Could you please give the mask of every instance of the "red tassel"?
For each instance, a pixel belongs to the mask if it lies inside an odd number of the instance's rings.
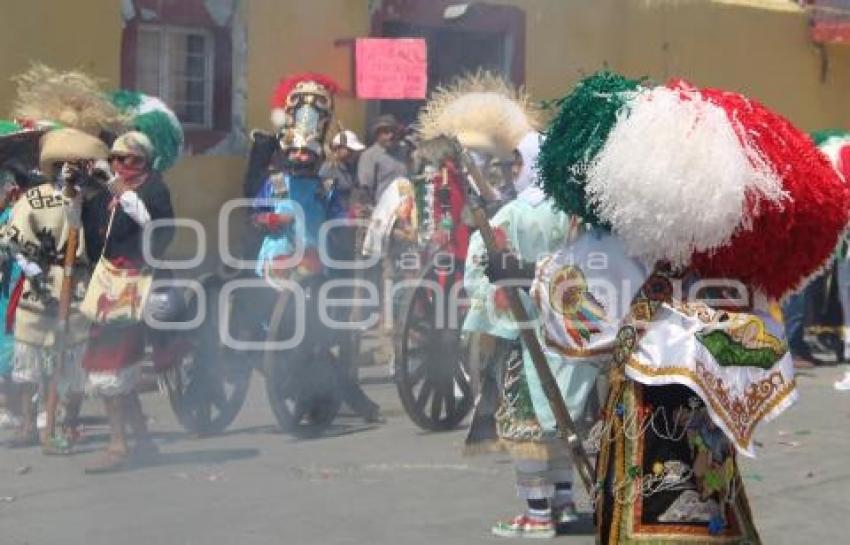
[[[22,295],[25,282],[25,277],[21,274],[10,296],[5,317],[5,330],[7,334],[12,334],[14,331],[15,319],[16,311]]]

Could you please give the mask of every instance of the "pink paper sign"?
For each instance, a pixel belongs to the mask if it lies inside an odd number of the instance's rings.
[[[425,39],[411,38],[394,39],[374,38],[362,38],[356,40],[356,81],[357,97],[365,99],[425,99],[427,90],[427,47]]]

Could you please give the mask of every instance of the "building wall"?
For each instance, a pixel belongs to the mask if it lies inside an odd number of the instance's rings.
[[[79,69],[103,79],[108,86],[115,86],[119,82],[121,30],[120,1],[114,0],[89,0],[85,1],[51,0],[27,0],[23,1],[4,1],[0,13],[3,29],[0,33],[0,117],[8,117],[15,95],[15,87],[9,78],[24,71],[35,61],[42,62],[51,66],[64,69]]]
[[[633,76],[646,76],[661,81],[671,77],[684,77],[699,85],[723,87],[751,95],[788,117],[805,130],[850,126],[850,101],[846,99],[850,75],[850,46],[828,46],[822,51],[809,40],[808,15],[789,1],[758,0],[496,0],[501,3],[519,6],[527,12],[527,85],[534,98],[554,98],[562,95],[582,76],[604,67]],[[828,65],[825,80],[821,79],[824,52]]]
[[[771,0],[489,0],[521,7],[527,13],[526,76],[528,89],[537,100],[562,96],[580,77],[605,67],[634,76],[645,75],[660,81],[673,76],[684,77],[697,84],[724,87],[750,94],[782,113],[806,130],[850,125],[850,104],[845,93],[850,87],[850,46],[828,46],[821,50],[809,41],[807,16],[790,2]],[[247,127],[268,128],[268,98],[279,76],[303,70],[322,71],[337,79],[344,89],[351,89],[350,49],[333,45],[335,40],[369,35],[369,12],[381,0],[242,0],[248,40],[247,69]],[[9,111],[15,88],[7,77],[25,70],[32,59],[60,68],[79,68],[103,78],[109,88],[119,84],[121,23],[119,0],[29,0],[3,2],[3,20],[9,21],[0,37],[0,116]],[[222,201],[240,196],[243,156],[198,156],[185,158],[167,176],[179,215],[196,219],[205,226],[212,249],[217,241],[217,214]],[[343,95],[337,102],[337,114],[346,126],[363,135],[366,104]],[[183,232],[172,250],[177,256],[194,254],[195,239]],[[206,262],[212,266],[218,259],[214,250]],[[822,81],[824,58],[827,68]]]

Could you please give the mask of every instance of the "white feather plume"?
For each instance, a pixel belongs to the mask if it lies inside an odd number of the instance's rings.
[[[758,210],[749,210],[757,196],[777,203],[786,197],[779,176],[761,154],[746,141],[747,135],[731,123],[724,110],[706,101],[695,91],[658,87],[640,92],[621,114],[611,131],[607,141],[589,169],[587,191],[599,214],[624,241],[630,253],[651,263],[664,258],[675,265],[686,265],[695,251],[708,251],[725,245],[737,230],[751,227],[752,217]]]
[[[514,88],[502,78],[492,73],[482,71],[456,79],[451,85],[438,88],[421,111],[419,117],[419,134],[424,141],[444,137],[459,137],[463,143],[463,136],[471,137],[494,146],[497,151],[510,153],[525,135],[538,129],[540,124],[540,112],[523,90]]]

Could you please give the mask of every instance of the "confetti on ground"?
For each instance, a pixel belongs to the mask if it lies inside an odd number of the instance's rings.
[[[5,497],[0,497],[0,502],[5,503],[11,503],[15,501],[15,496],[3,496]]]
[[[795,448],[800,446],[800,442],[794,441],[779,441],[778,443],[781,445],[790,447]]]
[[[31,466],[25,465],[23,466],[17,467],[15,471],[17,475],[23,475],[28,474],[31,470]]]

